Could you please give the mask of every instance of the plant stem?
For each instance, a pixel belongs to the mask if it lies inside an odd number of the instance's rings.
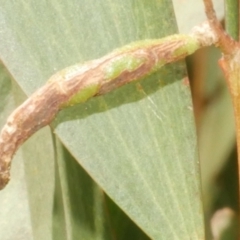
[[[239,0],[225,0],[225,27],[227,32],[233,39],[238,40],[239,40],[239,6]]]
[[[222,27],[216,16],[216,14],[214,10],[212,0],[203,0],[205,7],[205,11],[210,25],[215,33],[218,37],[219,38],[218,42],[218,46],[222,51],[225,54],[232,54],[237,45],[239,45],[240,44],[235,41],[228,35],[226,33]]]
[[[226,57],[220,60],[219,63],[225,75],[225,76],[228,86],[232,100],[234,111],[235,122],[236,128],[237,148],[238,154],[238,160],[239,162],[240,148],[240,80],[239,82],[240,76],[240,49],[239,49],[235,52],[234,56],[232,56],[228,58]],[[240,162],[239,164],[239,174],[240,172]]]
[[[105,94],[121,86],[141,78],[149,74],[158,70],[166,64],[178,61],[184,58],[204,46],[208,46],[215,43],[217,39],[208,24],[203,24],[202,26],[196,27],[190,35],[175,35],[156,40],[147,40],[131,44],[115,51],[103,57],[84,64],[77,64],[61,71],[52,76],[46,84],[32,95],[10,115],[0,134],[0,190],[5,187],[10,178],[10,170],[11,160],[14,154],[22,143],[38,130],[52,121],[56,115],[62,108],[87,101],[89,98]]]
[[[221,25],[219,21],[217,20],[215,12],[213,8],[212,0],[203,0],[205,5],[205,11],[211,26],[213,30],[219,39],[217,45],[222,51],[223,55],[222,59],[220,59],[219,63],[225,75],[226,80],[228,85],[233,104],[235,121],[236,129],[237,147],[238,157],[238,174],[240,177],[240,43],[236,41],[230,36],[226,34]],[[236,19],[236,25],[238,25],[238,21]]]

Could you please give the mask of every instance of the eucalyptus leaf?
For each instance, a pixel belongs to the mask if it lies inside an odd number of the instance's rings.
[[[178,63],[163,68],[161,71],[139,82],[125,86],[103,97],[95,98],[84,104],[62,111],[52,125],[57,136],[78,162],[121,209],[152,239],[204,239],[203,219],[197,149],[190,90],[186,80],[186,72],[184,63]],[[176,25],[171,1],[146,0],[100,1],[89,0],[77,1],[40,1],[26,0],[24,1],[1,1],[0,12],[0,55],[6,66],[22,89],[28,95],[41,86],[56,71],[73,64],[102,56],[115,48],[140,39],[159,38],[176,33]],[[27,183],[34,238],[41,239],[44,233],[47,239],[51,239],[51,220],[53,220],[53,239],[57,239],[57,229],[66,230],[66,239],[74,239],[76,228],[81,226],[74,217],[74,213],[82,208],[74,206],[74,211],[69,211],[71,201],[65,201],[71,191],[65,180],[68,163],[61,160],[62,152],[58,158],[56,146],[52,154],[51,136],[48,135],[45,139],[36,141],[32,147],[38,146],[39,151],[34,152],[25,147]],[[100,218],[102,229],[89,228],[93,238],[101,239],[105,236],[110,236],[104,223],[104,218]],[[98,209],[94,209],[94,221],[96,221],[97,211],[102,209],[102,198],[99,196]],[[62,210],[53,214],[51,219],[51,206],[59,206]],[[42,141],[49,142],[44,150],[40,145]],[[81,175],[73,173],[73,178],[77,182]],[[27,167],[32,158],[37,158],[31,166]],[[38,167],[35,176],[33,169],[34,163]],[[54,188],[59,190],[54,199]],[[38,215],[43,209],[46,205],[44,214]],[[43,189],[45,197],[39,197]],[[54,169],[53,158],[56,158]],[[27,145],[33,145],[29,140]],[[58,199],[58,205],[53,204]]]
[[[9,184],[8,189],[0,192],[0,233],[1,239],[6,240],[10,240],[14,239],[19,240],[32,240],[32,232],[30,218],[29,204],[28,202],[26,185],[24,173],[24,167],[23,160],[22,151],[19,151],[16,156],[12,168],[12,178]],[[0,98],[0,128],[4,125],[6,117],[11,113],[16,106],[14,98],[14,87],[12,83],[11,78],[5,67],[0,63],[0,87],[1,91]]]

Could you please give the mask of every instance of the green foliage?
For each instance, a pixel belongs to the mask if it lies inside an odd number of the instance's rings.
[[[172,64],[136,83],[132,83],[106,95],[61,111],[51,126],[56,135],[52,135],[49,128],[45,128],[33,136],[20,150],[14,158],[11,183],[0,194],[0,234],[3,240],[32,240],[119,239],[123,240],[168,239],[204,239],[204,229],[198,153],[191,99],[190,89],[186,81],[186,68],[183,62]],[[115,49],[131,42],[146,39],[160,38],[177,33],[177,28],[171,1],[145,0],[139,1],[119,0],[101,1],[88,0],[54,1],[6,1],[0,0],[0,57],[13,79],[11,88],[10,81],[3,77],[0,81],[5,87],[1,88],[0,123],[2,127],[8,114],[29,95],[45,83],[54,72],[73,64],[97,58]],[[233,133],[228,131],[227,144],[211,148],[223,153],[223,147],[226,156],[233,144]],[[209,187],[215,173],[210,171],[210,176],[206,181]],[[227,157],[222,157],[222,166]]]

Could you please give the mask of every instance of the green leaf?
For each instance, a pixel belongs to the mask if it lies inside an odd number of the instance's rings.
[[[230,0],[226,0],[225,3],[225,25],[227,33],[234,39],[237,41],[239,38],[239,1]]]
[[[16,155],[14,163],[12,165],[12,175],[11,180],[7,188],[0,192],[0,235],[2,239],[7,240],[15,239],[18,240],[28,240],[32,239],[32,234],[29,211],[24,170],[22,151],[20,150]],[[0,92],[1,90],[0,99],[0,128],[3,126],[8,115],[13,111],[16,106],[14,98],[14,87],[12,83],[9,74],[0,62]]]
[[[33,235],[33,239],[52,239],[52,217],[55,181],[54,168],[54,151],[52,141],[52,136],[49,127],[45,127],[36,133],[31,139],[31,141],[26,142],[21,149],[21,158],[22,170],[22,175],[26,174],[23,179],[18,179],[18,184],[22,184],[26,188],[27,186],[27,193],[23,192],[22,195],[25,193],[25,199],[21,199],[26,206],[28,211],[24,213],[27,215],[24,222],[26,225],[26,220],[31,219],[31,224],[28,223],[29,233]],[[13,84],[13,91],[15,107],[25,100],[26,97],[16,84]],[[15,190],[12,195],[13,199],[18,199],[20,194]],[[26,239],[27,234],[23,234],[23,239]],[[17,153],[18,158],[13,163],[18,162],[19,156]],[[13,200],[8,204],[14,205]],[[14,173],[12,170],[12,176],[14,179]],[[17,190],[21,191],[18,186]],[[27,206],[24,201],[27,201]],[[6,188],[3,192],[8,190]],[[21,205],[22,204],[20,199],[19,199]],[[20,169],[17,169],[18,172]],[[29,212],[30,207],[30,214]]]
[[[148,240],[149,238],[115,205],[93,181],[89,176],[79,165],[76,161],[61,144],[59,141],[56,141],[57,158],[58,170],[56,170],[57,175],[55,179],[56,183],[54,207],[54,220],[53,239],[59,240],[72,239],[77,239],[79,235],[83,239],[115,239],[115,235],[118,239],[132,240],[130,239]]]
[[[129,84],[103,97],[95,98],[84,104],[70,108],[61,112],[52,126],[60,140],[83,167],[121,209],[152,239],[204,239],[204,231],[196,140],[189,86],[186,83],[186,72],[184,63],[179,63],[168,66],[138,83]],[[140,39],[159,38],[176,33],[176,26],[171,1],[146,0],[100,1],[88,0],[78,1],[74,0],[68,1],[2,1],[0,5],[0,57],[23,90],[28,95],[45,83],[54,72],[70,65],[102,56],[115,48]],[[34,140],[35,135],[25,146],[25,166],[34,239],[50,239],[76,239],[76,235],[88,239],[115,239],[111,232],[117,226],[106,224],[108,206],[104,208],[101,190],[88,179],[89,191],[93,191],[92,198],[85,197],[79,181],[84,177],[79,169],[77,174],[68,158],[63,161],[64,153],[55,146],[55,174],[53,163],[53,154],[51,149],[50,136]],[[94,202],[92,215],[88,215],[86,199]],[[77,218],[82,210],[87,218]],[[51,237],[51,221],[53,219],[53,232]],[[68,178],[76,187],[69,186]],[[51,211],[51,203],[54,207],[53,215]],[[122,222],[126,218],[121,217]]]

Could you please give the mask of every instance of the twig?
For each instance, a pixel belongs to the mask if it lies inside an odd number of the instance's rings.
[[[223,53],[223,57],[220,59],[219,64],[223,71],[227,82],[231,97],[233,105],[235,122],[236,130],[237,150],[238,154],[238,173],[240,177],[240,80],[240,43],[234,40],[228,35],[224,31],[222,27],[216,17],[213,7],[212,0],[204,0],[205,10],[211,26],[213,30],[219,38],[218,44]]]
[[[184,58],[203,46],[214,44],[217,40],[216,36],[206,23],[196,29],[189,35],[174,35],[163,39],[155,40],[147,40],[131,44],[115,51],[99,59],[83,64],[78,64],[65,69],[52,76],[48,82],[31,96],[11,114],[1,132],[0,137],[0,189],[4,188],[10,177],[10,170],[11,160],[14,154],[22,143],[38,130],[44,126],[48,125],[55,117],[58,112],[64,107],[85,101],[92,97],[104,94],[130,82],[137,80],[159,69],[166,64],[177,61]]]
[[[214,10],[212,0],[203,0],[205,7],[205,12],[206,14],[210,25],[213,30],[218,37],[219,38],[218,43],[219,47],[225,55],[226,54],[232,54],[235,48],[239,46],[239,43],[235,41],[228,35],[226,33],[222,27],[216,16],[216,14]]]

